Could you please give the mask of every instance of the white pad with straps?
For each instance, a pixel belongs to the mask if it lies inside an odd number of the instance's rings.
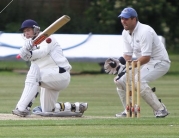
[[[72,110],[72,106],[71,103],[67,102],[63,103],[64,102],[58,102],[60,103],[56,103],[55,106],[54,112],[67,111],[71,111]]]
[[[81,103],[77,102],[73,104],[69,103],[71,102],[66,102],[64,103],[60,102],[55,104],[55,109],[54,107],[53,111],[49,112],[43,112],[41,107],[37,106],[39,107],[35,107],[32,111],[33,114],[47,117],[74,117],[72,116],[77,117],[81,117],[83,114],[86,109],[87,111],[87,103]]]
[[[32,111],[33,114],[42,116],[47,117],[80,117],[84,114],[82,113],[78,113],[69,111],[65,111],[53,112],[42,112],[42,111],[41,107],[37,106],[38,107],[35,107]]]
[[[116,84],[117,88],[116,87],[117,91],[117,92],[121,101],[124,108],[125,110],[126,106],[126,85],[124,81],[120,79],[118,80],[116,80],[117,77],[114,78],[114,83]]]
[[[141,83],[141,90],[140,94],[141,92],[141,97],[145,100],[147,104],[151,106],[153,110],[157,111],[158,110],[162,110],[163,108],[162,104],[160,103],[157,97],[154,92],[153,92],[149,86],[145,86],[148,84],[145,84]]]
[[[126,92],[124,90],[120,89],[117,88],[117,92],[121,101],[124,108],[125,110],[126,108]]]
[[[16,109],[17,107],[19,111],[24,111],[28,106],[31,101],[33,101],[33,100],[36,95],[38,91],[40,76],[40,72],[39,67],[35,64],[31,64],[30,70],[28,72],[27,77],[26,75],[25,86],[23,92],[19,101],[16,107]]]
[[[82,113],[87,110],[88,106],[88,104],[86,103],[77,102],[73,103],[67,102],[64,103],[60,102],[55,104],[54,112],[67,111],[75,112],[78,113]]]

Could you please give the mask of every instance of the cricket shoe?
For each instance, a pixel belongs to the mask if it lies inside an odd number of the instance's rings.
[[[80,103],[79,107],[79,111],[82,113],[84,113],[84,111],[86,111],[88,107],[88,103]]]
[[[123,112],[118,113],[114,116],[118,118],[123,118],[127,116],[127,114],[124,110]]]
[[[42,112],[42,108],[40,106],[36,106],[38,107],[33,108],[32,112],[33,114],[37,114]]]
[[[120,118],[126,117],[127,115],[127,114],[124,110],[123,112],[116,114],[115,117]],[[130,112],[130,118],[132,116],[132,112]],[[135,112],[135,117],[137,117],[137,112]]]
[[[115,117],[122,118],[127,116],[127,113],[125,109],[124,111],[119,113],[115,115]],[[134,107],[135,117],[137,117],[137,112],[138,106],[137,107],[136,103]],[[130,111],[130,118],[132,115],[132,111]]]
[[[168,114],[169,116],[169,112],[168,112],[166,107],[162,102],[162,106],[165,108],[162,110],[154,111],[154,116],[155,114],[156,118],[163,118],[167,116]]]
[[[31,114],[30,110],[26,109],[23,111],[19,111],[17,107],[16,109],[12,110],[12,114],[22,117],[27,117],[25,116],[31,115]]]

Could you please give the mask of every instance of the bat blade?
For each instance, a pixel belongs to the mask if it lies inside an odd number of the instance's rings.
[[[58,19],[43,31],[38,37],[34,39],[33,44],[33,45],[37,45],[44,41],[45,39],[55,32],[60,28],[66,24],[66,23],[70,21],[70,17],[66,15],[63,15],[62,17]]]
[[[41,43],[48,37],[62,27],[68,22],[71,20],[69,16],[65,15],[64,15],[58,19],[54,22],[48,27],[38,36],[33,40],[33,46],[37,45]],[[17,55],[16,58],[19,59],[20,59],[20,55]]]

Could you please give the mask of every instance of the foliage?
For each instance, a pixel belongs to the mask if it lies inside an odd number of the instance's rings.
[[[26,0],[16,0],[6,9],[1,13],[0,20],[1,18],[0,27],[1,31],[8,32],[18,32],[18,30],[22,21],[28,18],[31,18],[37,21],[40,25],[42,30],[43,30],[50,24],[60,16],[66,14],[70,16],[72,20],[64,27],[56,32],[59,33],[82,34],[86,34],[90,32],[97,34],[121,34],[123,28],[120,22],[120,19],[117,17],[123,8],[130,6],[136,9],[138,13],[140,22],[147,24],[151,26],[156,30],[157,34],[166,37],[167,49],[170,53],[178,53],[179,49],[179,44],[178,46],[179,38],[178,40],[179,32],[179,28],[178,24],[179,20],[178,16],[179,10],[179,1],[175,0],[172,1],[168,0],[160,0],[156,1],[144,0],[140,1],[134,0],[84,0],[86,1],[78,0],[73,1],[71,0],[40,0],[33,2]],[[1,0],[0,9],[3,9],[7,4],[7,0]]]
[[[178,53],[179,48],[178,44],[179,28],[176,21],[178,21],[177,14],[175,13],[179,13],[179,9],[178,8],[179,2],[177,1],[158,0],[158,1],[143,0],[141,1],[131,0],[125,1],[127,0],[117,0],[113,1],[107,0],[92,0],[91,5],[85,12],[87,16],[89,21],[88,21],[90,25],[93,30],[91,32],[97,33],[108,34],[119,34],[121,33],[123,29],[121,25],[120,21],[117,17],[124,7],[131,7],[135,8],[138,13],[140,23],[141,22],[147,24],[154,28],[158,35],[161,35],[165,37],[166,41],[167,49],[171,52]]]

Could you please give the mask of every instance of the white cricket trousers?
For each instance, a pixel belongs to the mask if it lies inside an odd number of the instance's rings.
[[[151,59],[148,63],[142,66],[141,67],[140,73],[141,75],[140,74],[141,79],[141,83],[148,83],[153,81],[156,80],[161,77],[167,73],[170,67],[170,62],[166,61],[152,60]],[[119,89],[127,90],[126,89],[126,75],[125,75],[121,77],[116,83]],[[136,74],[135,79],[137,79],[137,75]],[[136,73],[138,72],[136,71],[135,71]]]
[[[145,90],[146,88],[150,88],[148,84],[148,83],[153,81],[161,77],[167,73],[170,67],[170,62],[166,61],[152,60],[146,64],[142,66],[141,67],[140,73],[141,83],[141,91]],[[122,76],[119,80],[115,81],[114,79],[114,81],[117,87],[117,92],[120,98],[124,108],[125,110],[126,104],[126,75]],[[137,75],[136,73],[135,77],[136,81],[137,79]],[[137,74],[137,71],[135,71],[136,72]],[[131,72],[130,75],[131,76]],[[129,78],[131,79],[131,77]]]
[[[54,107],[55,107],[55,103],[57,102],[59,94],[63,89],[67,88],[70,82],[70,77],[71,79],[70,73],[67,71],[63,73],[59,73],[59,68],[57,67],[53,68],[42,69],[40,70],[41,78],[41,85],[40,98],[40,102],[42,110],[42,112],[51,112]]]
[[[146,64],[142,67],[140,72],[141,76],[141,82],[147,82],[145,83],[151,82],[158,79],[159,78],[166,74],[169,70],[170,66],[170,62],[166,61],[152,60],[150,62]]]

